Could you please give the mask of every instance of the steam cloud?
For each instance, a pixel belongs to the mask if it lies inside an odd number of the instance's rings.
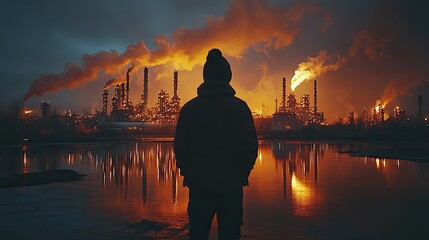
[[[195,65],[203,63],[208,50],[214,47],[220,48],[226,54],[233,57],[240,57],[243,52],[250,47],[260,47],[260,43],[265,48],[272,48],[277,49],[289,46],[300,32],[300,24],[306,14],[321,12],[317,6],[310,4],[301,4],[296,2],[290,7],[271,3],[267,0],[246,1],[242,0],[234,0],[224,16],[216,17],[209,17],[203,27],[199,29],[178,29],[172,35],[171,39],[166,36],[158,36],[155,40],[157,50],[150,50],[143,41],[128,46],[125,52],[121,54],[115,51],[103,51],[93,54],[83,54],[82,59],[82,66],[72,63],[66,63],[63,73],[42,75],[37,79],[33,81],[23,100],[25,101],[34,96],[41,96],[46,92],[51,92],[63,88],[72,88],[77,87],[97,79],[101,72],[116,78],[107,82],[106,86],[117,83],[118,69],[123,69],[131,63],[138,69],[145,66],[154,66],[164,64],[172,64],[175,69],[191,70]],[[323,14],[325,24],[321,30],[325,30],[330,21],[329,15]]]
[[[292,91],[302,83],[306,81],[312,80],[318,77],[324,73],[330,71],[335,71],[346,63],[346,59],[340,56],[332,55],[328,55],[327,51],[320,51],[317,56],[313,57],[309,57],[307,61],[300,63],[295,71],[294,75],[291,80],[291,87]]]

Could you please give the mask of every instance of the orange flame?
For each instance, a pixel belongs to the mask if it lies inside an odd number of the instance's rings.
[[[385,108],[387,104],[389,104],[390,101],[387,99],[382,100],[378,99],[377,98],[376,103],[374,109],[377,111],[375,112],[379,112],[380,110]]]
[[[346,63],[346,59],[340,56],[331,55],[333,56],[328,55],[327,51],[320,51],[317,56],[313,57],[309,57],[307,61],[300,63],[295,71],[295,73],[291,80],[291,87],[292,91],[302,83],[306,81],[312,80],[319,76],[328,71],[335,71]]]

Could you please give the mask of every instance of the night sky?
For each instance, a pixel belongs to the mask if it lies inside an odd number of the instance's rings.
[[[422,0],[389,0],[371,1],[367,0],[281,1],[258,0],[252,1],[237,0],[227,1],[172,0],[136,1],[93,0],[89,1],[5,0],[0,9],[1,42],[0,75],[2,86],[0,98],[4,105],[13,100],[26,98],[25,107],[37,110],[41,101],[49,100],[59,114],[70,109],[78,113],[85,109],[91,112],[101,108],[103,86],[109,80],[123,81],[128,67],[135,65],[131,80],[131,99],[134,104],[139,101],[143,83],[143,67],[149,66],[149,106],[155,106],[157,93],[162,89],[172,92],[173,69],[179,69],[179,95],[183,103],[196,96],[196,87],[202,83],[202,68],[207,52],[212,48],[220,48],[231,64],[233,73],[232,85],[237,91],[237,96],[248,102],[253,111],[259,111],[263,103],[266,107],[265,114],[273,113],[276,98],[281,99],[281,78],[286,77],[290,87],[290,80],[298,66],[310,66],[310,71],[317,71],[319,110],[324,112],[328,122],[346,116],[349,111],[359,112],[364,108],[374,107],[378,99],[390,115],[398,104],[408,114],[417,114],[417,95],[423,95],[424,114],[429,115],[429,22],[427,18],[429,2]],[[298,99],[304,92],[313,95],[311,78],[297,87],[294,92]]]

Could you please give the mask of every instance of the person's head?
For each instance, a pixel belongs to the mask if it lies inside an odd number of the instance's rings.
[[[221,51],[218,49],[213,48],[209,51],[207,56],[206,59],[203,70],[203,74],[204,82],[221,83],[227,84],[231,81],[232,75],[231,69],[229,64],[227,60],[223,57]]]

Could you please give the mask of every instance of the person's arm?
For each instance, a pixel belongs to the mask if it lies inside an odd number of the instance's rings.
[[[177,167],[180,169],[180,173],[183,177],[184,176],[186,175],[186,171],[188,156],[188,141],[189,141],[187,125],[189,124],[186,121],[186,113],[183,108],[179,116],[176,128],[176,130],[174,138],[174,152],[175,154]]]
[[[243,153],[242,151],[243,157],[243,185],[248,185],[248,178],[257,158],[258,146],[257,136],[256,131],[250,110],[246,105],[246,110],[244,115],[243,126],[243,146],[242,144]]]

